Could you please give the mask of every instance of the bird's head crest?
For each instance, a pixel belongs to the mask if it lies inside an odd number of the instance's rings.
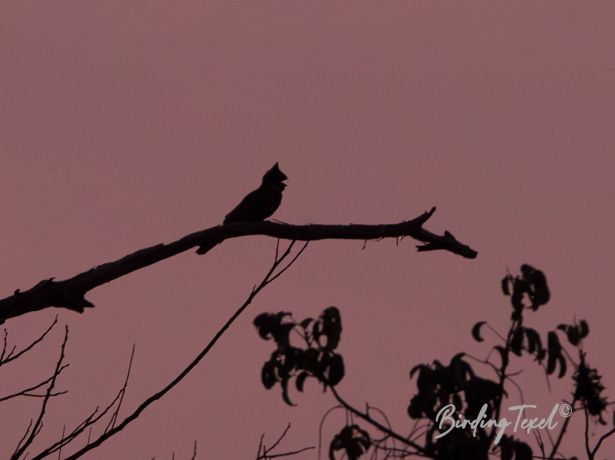
[[[289,178],[280,170],[278,163],[276,162],[272,168],[266,172],[263,178],[263,182],[268,182],[279,185],[284,186],[283,182]]]

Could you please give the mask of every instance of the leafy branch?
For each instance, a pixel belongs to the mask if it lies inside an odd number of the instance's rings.
[[[306,378],[314,378],[333,395],[339,405],[327,412],[323,420],[335,409],[342,408],[347,413],[345,424],[329,443],[329,460],[335,460],[340,453],[350,460],[357,460],[371,451],[371,458],[376,459],[381,451],[385,458],[423,457],[438,460],[455,460],[462,458],[481,460],[497,457],[503,460],[561,459],[576,460],[576,457],[564,456],[559,450],[574,412],[581,410],[585,413],[585,448],[588,459],[593,460],[606,439],[615,434],[615,428],[609,429],[591,446],[589,431],[590,417],[605,426],[604,416],[608,403],[603,394],[605,388],[597,370],[587,364],[582,342],[589,335],[589,325],[583,320],[569,324],[560,324],[542,339],[540,332],[526,325],[525,317],[528,312],[535,312],[549,301],[550,293],[544,273],[525,263],[517,276],[507,274],[502,281],[502,291],[510,300],[512,311],[508,332],[503,335],[485,321],[478,321],[472,329],[472,337],[479,342],[485,341],[480,332],[487,327],[498,339],[484,360],[461,352],[456,354],[447,365],[437,360],[430,364],[420,364],[413,367],[409,376],[416,379],[417,392],[410,400],[407,410],[409,417],[416,421],[410,435],[405,436],[394,430],[386,418],[386,425],[371,416],[369,405],[363,412],[342,398],[336,388],[346,374],[343,358],[336,350],[341,339],[341,315],[336,307],[327,307],[317,319],[294,320],[290,312],[264,313],[257,316],[254,323],[261,338],[274,341],[276,348],[262,368],[261,380],[267,390],[280,385],[284,402],[290,405],[289,384],[292,379],[298,391],[302,392]],[[530,356],[548,377],[555,374],[559,379],[571,374],[573,387],[571,403],[562,411],[559,403],[553,408],[550,416],[533,428],[540,455],[536,455],[528,443],[504,433],[510,422],[500,418],[503,401],[511,401],[507,391],[507,383],[514,385],[523,401],[523,390],[514,379],[520,372],[509,372],[512,359]],[[550,421],[558,413],[564,420],[555,439],[548,435],[552,445],[548,449],[536,428],[555,429]],[[469,362],[468,357],[488,367],[498,376],[493,380],[480,376]],[[359,419],[373,432],[379,434],[380,439],[353,420],[353,416]],[[567,349],[568,345],[575,349],[579,357],[576,361]],[[292,337],[301,337],[300,346],[291,341],[291,332],[297,332]],[[559,339],[563,334],[569,345]]]

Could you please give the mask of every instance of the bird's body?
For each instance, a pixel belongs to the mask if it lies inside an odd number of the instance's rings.
[[[263,177],[260,187],[250,193],[230,212],[226,216],[224,220],[224,224],[239,222],[253,222],[262,221],[271,216],[277,210],[281,203],[282,197],[282,192],[287,185],[282,182],[288,178],[279,168],[277,162]]]
[[[228,224],[242,222],[257,222],[265,220],[272,215],[280,206],[282,199],[282,193],[286,186],[285,181],[288,177],[279,169],[278,162],[271,169],[266,172],[259,187],[245,196],[241,202],[231,211],[226,215],[223,223]],[[201,245],[197,251],[198,254],[204,254],[218,243]]]

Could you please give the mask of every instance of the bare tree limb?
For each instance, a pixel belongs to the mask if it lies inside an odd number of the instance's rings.
[[[592,457],[590,458],[594,458],[600,448],[601,444],[609,437],[614,434],[615,434],[615,428],[612,428],[612,429],[602,435],[599,439],[593,450],[591,452]]]
[[[160,244],[137,251],[122,258],[93,268],[66,280],[56,281],[52,278],[41,281],[33,287],[23,292],[16,290],[13,295],[0,300],[0,325],[10,318],[51,307],[64,308],[81,313],[86,309],[95,306],[84,296],[90,290],[140,269],[174,256],[197,246],[210,247],[227,239],[251,235],[262,235],[295,241],[310,241],[326,239],[340,239],[369,240],[387,238],[411,237],[425,244],[417,246],[418,251],[444,250],[469,258],[476,258],[477,252],[468,246],[460,242],[447,230],[443,235],[435,234],[423,228],[423,224],[435,213],[435,207],[414,219],[394,224],[366,225],[355,224],[345,225],[320,225],[316,224],[296,225],[269,221],[220,225],[190,234],[169,244]]]
[[[30,423],[26,435],[18,445],[11,459],[18,459],[23,455],[26,450],[32,443],[42,428],[48,402],[53,393],[56,380],[63,368],[63,363],[65,355],[65,349],[68,338],[68,327],[65,325],[65,333],[61,348],[60,354],[52,377],[50,380],[39,414],[34,424]]]
[[[119,423],[106,430],[97,438],[90,442],[85,446],[66,458],[66,460],[75,460],[101,444],[122,430],[129,424],[136,419],[152,404],[163,397],[186,377],[203,359],[233,323],[252,302],[257,295],[262,290],[277,278],[276,274],[280,266],[291,253],[296,241],[292,241],[284,252],[280,255],[276,259],[260,283],[252,289],[244,302],[230,317],[207,344],[187,366],[169,383],[163,388],[146,399],[131,413],[127,416]],[[298,259],[295,256],[290,262],[293,263]],[[282,267],[282,270],[286,270],[289,265]],[[38,456],[36,458],[32,460],[38,460]]]
[[[38,337],[34,340],[28,345],[16,353],[15,354],[16,347],[14,346],[7,354],[7,345],[8,333],[7,329],[4,329],[4,341],[3,350],[0,356],[0,366],[8,363],[20,357],[26,353],[31,350],[46,337],[46,336],[54,327],[58,321],[57,315],[54,320],[48,328]]]
[[[332,393],[334,397],[340,405],[353,414],[364,420],[371,425],[383,433],[387,434],[390,437],[399,441],[407,446],[411,447],[417,451],[417,454],[421,454],[426,453],[426,449],[419,444],[393,431],[384,425],[375,420],[367,413],[365,413],[357,409],[344,400],[339,394],[333,386],[327,387]]]
[[[569,423],[572,417],[567,417],[564,422],[552,447],[551,453],[549,458],[554,456],[558,453],[559,447],[562,441],[567,429]],[[577,400],[575,397],[570,404],[574,411]]]
[[[128,367],[124,383],[121,389],[119,394],[121,395],[118,401],[117,406],[105,430],[107,431],[114,426],[117,420],[123,401],[128,384],[135,352],[136,344],[133,344],[132,350]]]
[[[2,402],[13,398],[22,396],[27,397],[50,397],[62,395],[67,393],[67,391],[63,391],[40,394],[32,393],[32,392],[49,383],[57,377],[69,364],[64,364],[58,369],[57,374],[55,373],[49,377],[42,381],[37,384],[31,386],[27,388],[6,396],[0,397],[0,402]]]
[[[282,433],[278,438],[271,446],[267,448],[264,444],[264,433],[260,438],[257,456],[255,460],[267,460],[276,458],[289,457],[295,455],[314,449],[314,447],[310,446],[290,451],[279,453],[275,453],[273,452],[280,443],[286,436],[292,424],[288,423],[286,427]]]
[[[109,425],[105,429],[105,433],[109,426],[114,424],[122,404],[123,398],[127,388],[134,355],[135,345],[133,347],[127,372],[123,385],[114,398],[108,405],[101,410],[98,406],[69,433],[65,435],[66,427],[63,428],[63,433],[61,438],[46,448],[37,455],[33,456],[31,460],[42,460],[56,451],[60,452],[64,446],[68,446],[72,442],[87,429],[89,428],[88,443],[90,442],[92,427],[108,413],[114,405],[118,404],[112,415]]]

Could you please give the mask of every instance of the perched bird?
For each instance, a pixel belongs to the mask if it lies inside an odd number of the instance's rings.
[[[271,169],[267,171],[263,177],[260,187],[250,193],[230,212],[226,216],[224,220],[224,224],[236,222],[253,222],[262,221],[269,217],[277,210],[281,203],[282,197],[282,192],[286,186],[283,181],[289,178],[280,170],[277,162]]]
[[[226,224],[240,222],[255,222],[262,221],[269,217],[279,208],[282,198],[282,193],[286,186],[284,182],[288,178],[280,169],[277,162],[272,168],[265,173],[262,179],[261,185],[255,190],[246,195],[240,203],[231,211],[226,215],[223,223]],[[210,250],[215,244],[201,245],[197,251],[198,254],[203,254]]]

